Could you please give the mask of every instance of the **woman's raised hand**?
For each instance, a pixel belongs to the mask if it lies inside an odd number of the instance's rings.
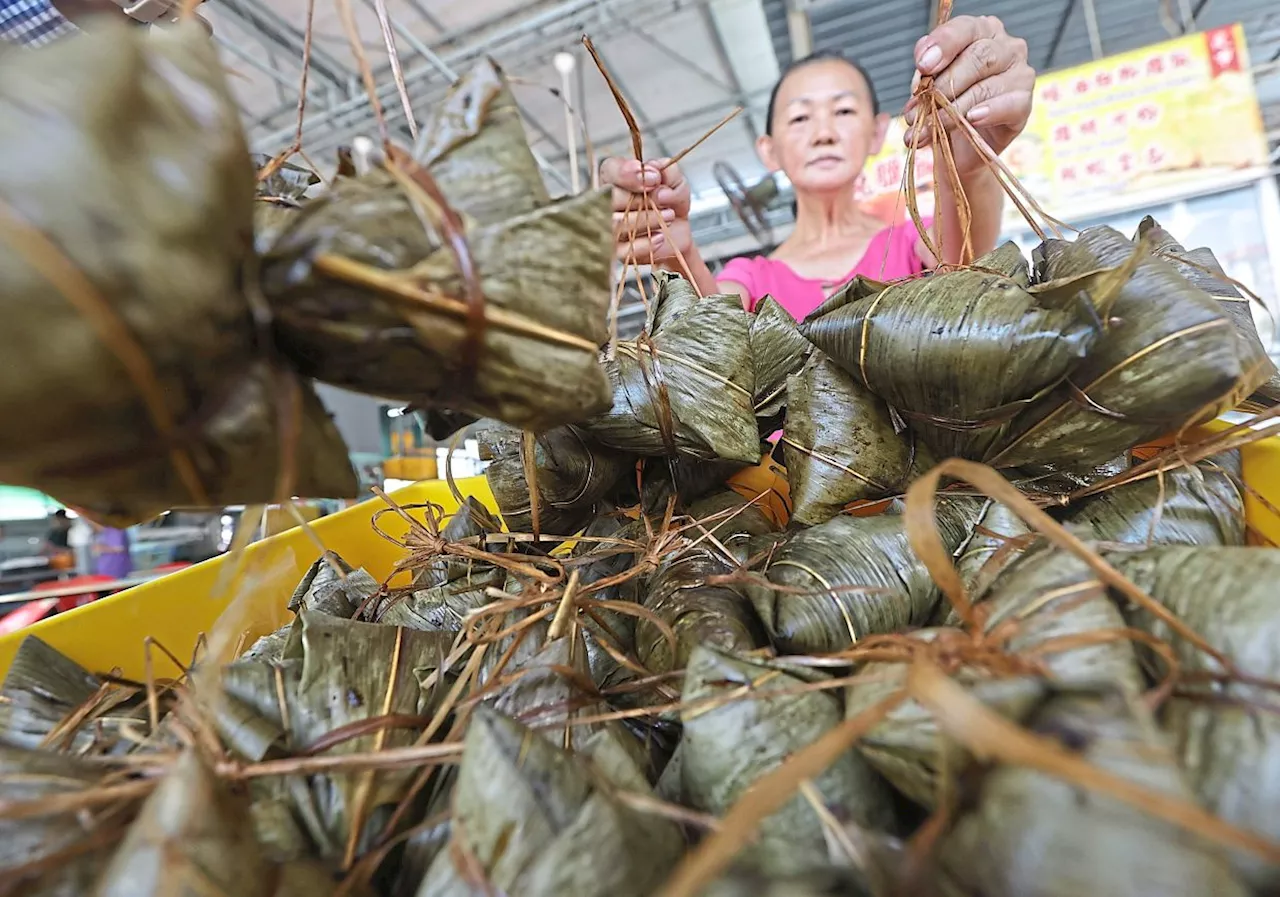
[[[1036,73],[1029,63],[1026,42],[1007,33],[1002,22],[993,16],[960,16],[946,22],[916,43],[915,54],[917,83],[921,75],[933,75],[935,89],[951,100],[955,111],[970,122],[993,150],[1001,153],[1024,129],[1031,111]],[[957,167],[962,174],[982,167],[982,156],[963,136],[951,139]],[[919,102],[913,97],[906,109],[906,122],[914,127],[919,113]],[[954,131],[958,124],[943,111],[940,116],[946,129]],[[927,145],[931,136],[927,130],[920,135],[919,145]],[[909,146],[914,138],[909,128],[905,139]]]
[[[606,158],[600,168],[602,183],[612,186],[613,226],[617,259],[638,264],[661,264],[673,261],[679,253],[688,256],[693,247],[689,218],[691,195],[689,185],[677,165],[668,165],[668,159],[649,160],[642,164],[635,159]]]

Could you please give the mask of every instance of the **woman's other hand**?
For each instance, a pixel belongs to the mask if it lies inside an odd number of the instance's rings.
[[[601,166],[601,181],[612,187],[613,231],[616,243],[616,257],[621,261],[644,265],[662,265],[675,261],[678,252],[688,258],[693,247],[689,218],[691,196],[690,187],[677,165],[668,165],[668,159],[649,160],[642,164],[635,159],[606,158]]]
[[[948,21],[920,40],[915,47],[916,84],[922,75],[934,75],[934,87],[951,101],[956,112],[966,118],[995,152],[1000,153],[1023,131],[1031,111],[1036,73],[1029,63],[1026,42],[1007,33],[1002,22],[993,16],[961,16]],[[969,173],[983,167],[983,158],[965,136],[957,135],[950,141],[959,173]],[[913,97],[906,109],[907,125],[915,125],[918,115],[918,103]],[[956,122],[944,110],[940,116],[945,127],[955,135]],[[927,145],[930,135],[927,130],[920,135],[920,145]],[[906,141],[912,143],[912,130],[908,129]]]

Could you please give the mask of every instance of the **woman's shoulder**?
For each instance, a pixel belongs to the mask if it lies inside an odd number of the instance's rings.
[[[754,256],[740,256],[730,259],[716,276],[718,280],[730,280],[738,282],[750,287],[754,281],[768,272],[773,261],[762,254]]]

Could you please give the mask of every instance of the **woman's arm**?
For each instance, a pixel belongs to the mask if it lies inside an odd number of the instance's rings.
[[[1031,110],[1036,71],[1029,66],[1025,41],[1008,35],[998,18],[965,16],[952,19],[918,42],[915,49],[917,76],[933,75],[935,89],[951,100],[956,113],[965,117],[991,149],[1000,154],[1025,127]],[[942,112],[960,180],[971,210],[970,239],[975,256],[993,249],[1001,229],[1002,190],[985,159],[956,121]],[[954,185],[936,156],[934,176],[938,185],[937,230],[944,262],[957,263],[962,255],[963,236]],[[908,145],[912,142],[919,108],[914,97],[906,109]],[[928,145],[934,136],[926,130],[920,134],[919,145]]]

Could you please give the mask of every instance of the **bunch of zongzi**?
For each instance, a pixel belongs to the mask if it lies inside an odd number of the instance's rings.
[[[274,311],[280,343],[301,370],[321,380],[428,408],[443,407],[537,431],[580,420],[609,408],[609,387],[596,353],[605,340],[612,254],[609,195],[591,191],[554,202],[548,198],[504,75],[488,60],[455,86],[424,130],[412,156],[396,151],[363,175],[338,179],[327,192],[306,203],[262,258],[262,287]]]
[[[1174,263],[1139,246],[1143,258],[1112,300],[1101,307],[1107,324],[1103,334],[1055,389],[1018,417],[1005,444],[994,447],[984,460],[1001,467],[1053,463],[1078,468],[1099,464],[1142,442],[1181,429],[1186,424],[1210,419],[1233,406],[1269,378],[1274,368],[1239,331],[1234,319],[1215,298],[1187,279]],[[1135,245],[1116,230],[1103,226],[1086,229],[1073,241],[1048,240],[1036,251],[1037,274],[1046,281],[1081,277],[1105,267],[1122,265],[1133,258]]]
[[[756,463],[761,454],[754,404],[755,376],[751,354],[750,319],[737,295],[698,297],[689,281],[662,271],[657,276],[658,297],[651,305],[647,329],[637,339],[618,343],[615,360],[605,362],[614,390],[613,409],[584,422],[582,426],[601,443],[633,454],[671,457],[679,454],[698,459]]]
[[[121,28],[77,37],[36,55],[5,53],[0,59],[0,143],[10,160],[0,175],[0,293],[5,297],[8,322],[0,342],[7,373],[0,385],[0,413],[9,424],[0,435],[0,481],[36,487],[114,524],[136,523],[169,508],[272,501],[296,495],[346,497],[357,491],[345,446],[311,387],[275,360],[261,314],[240,291],[243,271],[252,251],[254,175],[236,107],[214,48],[201,27],[190,24],[155,35]]]

